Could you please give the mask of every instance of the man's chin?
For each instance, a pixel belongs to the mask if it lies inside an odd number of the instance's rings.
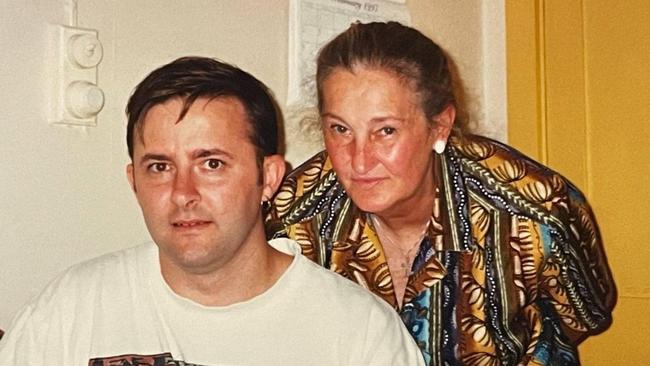
[[[211,263],[215,261],[212,257],[214,256],[209,248],[205,245],[201,243],[191,242],[186,242],[180,244],[176,244],[173,248],[161,249],[161,259],[172,263],[176,266],[188,270],[195,269],[190,272],[200,271],[201,268],[210,267]]]

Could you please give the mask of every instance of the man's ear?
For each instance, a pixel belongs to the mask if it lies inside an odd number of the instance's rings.
[[[136,184],[135,186],[134,168],[132,163],[129,163],[126,167],[126,172],[127,178],[132,189],[134,193],[137,193]]]
[[[262,173],[263,173],[263,183],[262,200],[267,201],[271,199],[276,192],[282,182],[286,168],[285,159],[280,155],[272,155],[264,157]]]
[[[444,108],[442,112],[437,115],[433,118],[433,132],[434,140],[432,148],[438,153],[441,154],[445,148],[453,127],[456,115],[456,109],[451,103],[448,106]]]

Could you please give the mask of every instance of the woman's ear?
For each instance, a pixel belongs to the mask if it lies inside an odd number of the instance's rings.
[[[453,127],[456,115],[455,107],[451,104],[448,104],[443,110],[443,111],[434,117],[433,126],[434,140],[432,148],[436,153],[441,154],[444,152],[448,139]]]
[[[263,182],[262,201],[267,201],[271,199],[276,192],[283,180],[286,167],[284,158],[280,155],[272,155],[264,157],[262,173],[263,173]]]

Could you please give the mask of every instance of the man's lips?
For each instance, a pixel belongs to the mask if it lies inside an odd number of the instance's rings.
[[[180,220],[172,222],[172,226],[175,228],[184,229],[199,228],[203,226],[207,225],[211,223],[210,221],[202,220]]]

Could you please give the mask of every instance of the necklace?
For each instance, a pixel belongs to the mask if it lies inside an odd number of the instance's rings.
[[[389,263],[389,267],[391,270],[399,268],[401,277],[406,275],[407,279],[410,274],[410,270],[422,240],[426,233],[429,225],[429,221],[428,219],[417,239],[410,244],[405,248],[399,244],[404,242],[400,240],[389,229],[384,226],[376,215],[370,214],[370,218],[386,254],[386,258]]]

